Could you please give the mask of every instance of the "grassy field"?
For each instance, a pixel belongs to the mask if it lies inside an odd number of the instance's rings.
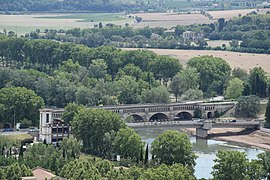
[[[31,135],[27,134],[18,134],[14,135],[6,135],[1,137],[3,137],[9,139],[7,140],[16,141],[24,141],[33,140],[33,137]]]
[[[209,40],[211,41],[207,41],[208,45],[208,46],[215,47],[220,46],[220,47],[224,44],[225,44],[227,48],[228,47],[231,45],[228,43],[232,42],[228,40]]]
[[[187,25],[205,23],[210,23],[214,21],[212,20],[210,20],[206,17],[202,15],[197,13],[198,14],[192,13],[194,14],[187,14],[169,13],[137,13],[139,14],[134,14],[131,16],[138,16],[142,18],[142,21],[139,23],[133,24],[133,27],[137,28],[142,27],[147,27],[145,26],[154,27],[164,27],[168,28],[173,27],[177,25]]]
[[[124,13],[92,13],[84,14],[86,13],[82,13],[78,14],[69,14],[63,15],[51,16],[35,17],[38,18],[55,19],[74,19],[79,21],[77,22],[105,22],[114,21],[125,20],[127,19]]]
[[[233,68],[239,67],[248,71],[253,68],[256,67],[262,67],[269,75],[270,73],[270,55],[264,54],[241,53],[237,52],[221,51],[201,50],[178,50],[158,49],[148,49],[160,55],[168,55],[174,57],[178,59],[180,63],[185,65],[190,58],[195,57],[206,55],[211,55],[216,57],[220,57],[227,61],[230,65],[232,69]],[[125,50],[135,50],[130,48],[129,48],[125,48]]]
[[[120,25],[125,25],[125,23],[133,24],[134,20],[129,18],[122,13],[114,13],[116,14],[108,13],[91,13],[87,14],[42,14],[20,15],[0,15],[0,33],[5,29],[8,31],[12,31],[17,32],[18,35],[28,33],[36,29],[69,29],[77,27],[82,28],[92,28],[96,24],[102,22],[103,24],[112,23]]]

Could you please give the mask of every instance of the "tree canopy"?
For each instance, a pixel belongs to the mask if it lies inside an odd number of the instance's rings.
[[[42,98],[36,95],[34,91],[27,89],[23,87],[8,87],[0,89],[0,122],[3,124],[8,123],[13,124],[14,117],[16,121],[17,122],[24,119],[24,118],[30,120],[34,125],[38,125],[39,119],[39,112],[38,110],[44,106],[44,102]]]
[[[236,108],[235,115],[239,117],[248,117],[248,118],[252,117],[256,117],[258,114],[260,110],[260,100],[257,96],[253,95],[249,95],[251,96],[243,96],[238,99],[238,102]]]
[[[218,94],[223,94],[223,90],[224,88],[223,86],[228,78],[229,78],[231,71],[231,69],[229,65],[226,61],[221,58],[219,58],[211,56],[203,56],[199,57],[195,57],[188,61],[188,67],[195,68],[199,74],[199,81],[200,89],[204,92],[208,93],[210,95],[217,93]]]
[[[233,179],[237,180],[248,179],[258,180],[262,179],[263,176],[262,171],[262,164],[258,163],[258,161],[254,160],[250,162],[247,158],[245,153],[237,151],[226,151],[222,150],[217,152],[217,158],[213,161],[215,161],[215,166],[214,164],[212,174],[214,180],[222,180]]]
[[[228,83],[228,85],[224,93],[225,97],[228,99],[238,99],[241,95],[242,97],[242,94],[244,90],[244,82],[238,78],[233,78],[235,79],[231,79]]]
[[[185,166],[187,166],[193,169],[195,165],[195,161],[196,157],[194,153],[193,151],[192,153],[192,146],[186,133],[180,133],[176,131],[168,130],[162,134],[157,137],[154,141],[151,146],[151,153],[154,161],[159,164],[164,164],[171,165],[177,163],[179,163]]]
[[[107,149],[105,141],[105,134],[107,133],[111,133],[119,131],[120,129],[125,127],[126,126],[124,122],[117,113],[111,111],[107,111],[102,109],[82,109],[75,117],[71,123],[73,130],[74,135],[79,139],[83,141],[83,148],[84,152],[86,152],[91,153],[96,155],[105,156],[107,152],[109,152],[112,150]]]

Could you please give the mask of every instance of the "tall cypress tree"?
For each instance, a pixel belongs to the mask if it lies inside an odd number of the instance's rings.
[[[19,158],[23,157],[23,145],[22,143],[19,151]]]
[[[141,146],[140,159],[141,163],[143,160],[143,148]]]
[[[5,150],[4,144],[2,147],[2,153],[1,151],[2,156],[4,156]]]
[[[148,160],[149,156],[148,158],[149,153],[148,150],[149,152],[148,148],[148,144],[147,144],[145,153],[145,157],[144,164],[146,165],[148,162]]]
[[[265,127],[270,128],[270,95],[269,97],[266,109],[265,118]]]

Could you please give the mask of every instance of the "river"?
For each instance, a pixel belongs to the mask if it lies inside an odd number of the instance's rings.
[[[246,152],[248,159],[256,159],[257,155],[265,151],[261,150],[251,147],[249,147],[242,145],[234,143],[229,143],[222,141],[212,140],[198,139],[194,136],[190,136],[190,140],[192,144],[193,148],[193,150],[198,157],[196,160],[195,173],[196,178],[212,178],[211,173],[214,162],[213,160],[216,158],[216,154],[219,150],[223,149],[224,150],[235,150],[243,152]],[[142,130],[136,130],[138,133],[142,138],[142,140],[149,144],[149,148],[151,148],[151,144],[155,139],[158,135],[167,130],[168,129],[144,129]]]

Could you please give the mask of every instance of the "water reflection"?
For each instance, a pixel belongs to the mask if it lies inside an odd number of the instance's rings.
[[[247,154],[248,159],[256,159],[258,154],[264,152],[264,151],[254,148],[241,145],[234,143],[229,143],[221,141],[213,140],[207,140],[195,137],[190,135],[190,140],[192,144],[193,148],[193,150],[198,157],[196,160],[195,172],[195,176],[198,178],[211,178],[211,173],[214,162],[213,160],[216,158],[216,154],[218,150],[235,150],[239,151],[244,152]],[[155,139],[158,135],[167,130],[168,130],[168,128],[163,128],[159,129],[150,129],[146,130],[146,129],[137,130],[138,134],[142,137],[143,141],[144,141],[149,144],[149,148],[151,148],[151,144]],[[180,129],[172,128],[169,128],[169,129],[178,130]]]

